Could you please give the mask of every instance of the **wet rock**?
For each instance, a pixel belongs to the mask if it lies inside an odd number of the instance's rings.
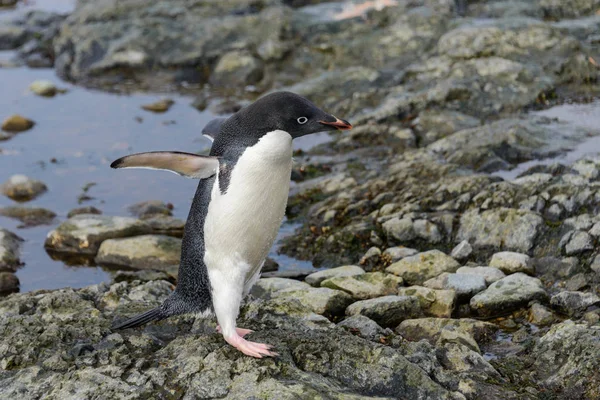
[[[483,277],[487,285],[495,282],[507,276],[500,270],[498,268],[482,266],[472,267],[464,267],[460,267],[455,273],[459,274],[478,275]]]
[[[20,284],[19,280],[15,274],[11,272],[0,272],[0,292],[9,292],[14,291],[19,289]]]
[[[472,254],[473,250],[472,246],[470,245],[468,241],[463,241],[458,244],[458,245],[454,247],[450,255],[453,258],[457,260],[462,261],[468,259],[471,254]]]
[[[55,229],[48,233],[45,243],[46,249],[57,252],[92,255],[96,254],[103,240],[127,237],[146,234],[151,232],[151,227],[143,222],[133,218],[84,214],[73,217],[62,223]]]
[[[555,320],[554,314],[550,310],[544,306],[538,303],[533,303],[529,310],[528,317],[528,321],[533,324],[540,326],[544,326],[552,324]]]
[[[503,208],[485,211],[469,210],[463,214],[460,220],[460,226],[457,235],[457,241],[467,240],[475,247],[490,247],[496,249],[502,249],[526,252],[533,248],[537,236],[544,226],[543,218],[535,213],[529,211]]]
[[[155,269],[160,270],[179,263],[181,251],[181,239],[163,235],[142,235],[129,238],[115,239],[108,239],[103,241],[100,245],[95,261],[101,265],[111,265],[122,266],[139,269]]]
[[[404,320],[418,317],[422,315],[420,307],[419,301],[416,297],[408,296],[386,296],[373,299],[359,301],[349,306],[346,310],[346,316],[363,315],[373,320],[383,327],[394,327]]]
[[[430,251],[419,253],[413,256],[407,257],[389,266],[386,271],[401,277],[409,284],[414,285],[418,285],[445,272],[454,272],[461,266],[455,260],[438,250],[430,250]]]
[[[56,95],[58,91],[57,87],[53,82],[45,80],[35,80],[29,87],[30,90],[37,95],[45,97],[52,97]]]
[[[86,207],[81,207],[70,210],[66,217],[70,218],[73,217],[77,215],[86,214],[94,214],[98,215],[102,214],[102,211],[92,206],[84,206]]]
[[[382,226],[388,238],[394,239],[400,242],[406,242],[415,239],[416,235],[413,224],[412,220],[408,218],[398,219],[400,218],[393,218],[383,224]]]
[[[454,310],[456,301],[456,293],[452,290],[436,290],[421,286],[411,286],[406,288],[402,287],[398,290],[398,296],[413,296],[419,299],[420,306],[425,315],[434,317],[445,318],[450,318]]]
[[[600,297],[592,293],[586,293],[574,291],[564,291],[553,295],[550,301],[551,305],[559,311],[573,317],[579,317],[584,314],[588,307],[600,304]]]
[[[522,272],[530,275],[534,275],[534,267],[529,256],[528,255],[514,252],[500,252],[494,254],[489,264],[491,268],[494,267],[509,275],[518,272]]]
[[[390,247],[383,252],[383,256],[389,259],[389,262],[393,263],[402,259],[408,257],[412,256],[418,253],[418,250],[410,248],[404,247]]]
[[[165,215],[159,214],[153,214],[143,218],[143,222],[151,228],[152,233],[161,234],[178,237],[183,237],[183,234],[185,226],[185,221],[180,219]]]
[[[530,277],[522,273],[515,273],[492,284],[484,291],[479,293],[472,298],[470,302],[470,306],[472,310],[482,317],[486,317],[505,314],[519,308],[527,305],[530,301],[535,300],[544,302],[548,300],[548,296],[540,280],[539,279]]]
[[[476,342],[481,343],[491,339],[494,334],[498,329],[498,326],[490,323],[467,318],[459,319],[435,318],[421,318],[403,321],[396,329],[395,331],[410,341],[417,341],[425,339],[433,343],[437,342],[442,332],[446,330],[451,331],[458,332],[472,337]]]
[[[362,300],[394,294],[397,294],[398,288],[402,283],[402,279],[393,275],[387,274],[380,272],[372,272],[351,276],[341,276],[329,278],[321,282],[321,286],[343,291],[351,295],[353,298]]]
[[[342,327],[347,330],[353,333],[357,333],[359,336],[364,338],[368,340],[374,341],[385,335],[386,331],[374,321],[362,315],[357,315],[350,317],[337,324],[337,326]]]
[[[6,207],[0,208],[0,215],[19,220],[24,224],[21,227],[30,227],[49,224],[51,223],[56,215],[54,212],[43,208],[31,207],[9,206],[11,207]]]
[[[279,265],[276,261],[269,257],[267,257],[262,267],[261,271],[264,272],[271,272],[278,271],[279,267]]]
[[[251,289],[251,294],[256,297],[268,299],[273,298],[278,291],[287,290],[293,291],[298,290],[308,290],[311,286],[306,283],[297,280],[284,278],[260,278]]]
[[[21,265],[19,257],[20,255],[20,249],[23,239],[15,234],[5,229],[0,228],[0,271],[4,270],[7,271],[16,271],[17,267]]]
[[[28,201],[33,199],[44,193],[47,189],[46,185],[42,182],[28,177],[24,175],[12,175],[2,186],[2,190],[3,194],[12,199],[18,201]]]
[[[157,215],[164,215],[171,216],[172,214],[173,205],[169,203],[165,203],[161,201],[157,200],[152,200],[134,204],[128,207],[128,210],[133,216],[144,219]]]
[[[563,236],[559,244],[560,247],[563,248],[566,255],[575,255],[583,253],[594,249],[594,240],[592,236],[588,233],[584,231],[571,231]]]
[[[170,99],[162,99],[152,103],[146,104],[141,106],[141,108],[147,111],[153,112],[156,113],[164,113],[168,111],[174,103],[174,101]]]
[[[439,289],[452,290],[456,293],[458,300],[463,301],[467,300],[476,294],[486,289],[487,285],[484,277],[478,275],[474,275],[451,273],[444,273],[423,283],[424,286],[433,289]]]
[[[31,129],[35,123],[31,120],[20,115],[15,114],[4,119],[1,128],[4,131],[12,133],[16,133],[25,131]]]
[[[350,265],[348,266],[343,266],[324,270],[313,273],[307,276],[304,280],[310,285],[318,287],[324,280],[336,277],[344,277],[360,275],[366,273],[362,268],[357,266]]]
[[[224,53],[217,63],[213,72],[210,77],[209,81],[212,85],[219,86],[227,86],[236,87],[246,85],[250,85],[258,83],[263,77],[263,62],[247,53],[236,51]]]

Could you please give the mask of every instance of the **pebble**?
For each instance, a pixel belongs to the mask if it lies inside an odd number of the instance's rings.
[[[17,114],[10,116],[5,119],[2,124],[1,129],[7,132],[16,133],[28,130],[32,128],[35,123],[31,120],[20,115]]]
[[[153,112],[156,113],[163,113],[168,111],[174,103],[175,102],[171,99],[162,99],[153,103],[142,105],[141,108],[147,111]]]
[[[47,187],[43,182],[28,177],[24,175],[12,175],[2,186],[2,191],[4,195],[16,201],[28,201],[37,197],[47,191]]]
[[[525,254],[515,252],[505,251],[503,252],[499,252],[494,254],[489,264],[491,268],[494,267],[509,275],[514,273],[521,272],[532,275],[534,274],[534,267],[529,256]]]
[[[44,80],[35,80],[29,87],[30,90],[37,95],[45,97],[52,97],[57,94],[58,90],[55,84],[50,81]]]

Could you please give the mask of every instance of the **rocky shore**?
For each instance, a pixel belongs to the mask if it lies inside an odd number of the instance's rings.
[[[275,345],[280,358],[253,360],[227,346],[211,322],[184,315],[132,331],[112,333],[111,323],[158,305],[174,289],[183,225],[165,202],[148,202],[130,207],[130,215],[110,216],[90,207],[76,210],[49,231],[44,245],[52,257],[97,263],[119,269],[110,282],[77,289],[16,293],[0,300],[0,397],[66,399],[224,398],[337,399],[595,399],[600,397],[600,156],[586,156],[576,161],[539,163],[506,180],[501,173],[525,162],[557,157],[600,133],[570,120],[551,118],[535,112],[563,102],[593,102],[600,93],[600,4],[597,0],[566,2],[551,0],[456,2],[448,0],[383,1],[364,6],[318,1],[248,0],[80,1],[70,15],[34,12],[0,27],[0,49],[16,49],[15,64],[54,67],[60,76],[77,84],[119,91],[142,90],[180,91],[198,96],[193,106],[228,113],[270,90],[286,89],[305,95],[329,111],[348,118],[356,128],[310,151],[297,153],[287,217],[302,226],[282,244],[281,252],[325,269],[291,279],[274,273],[259,280],[242,309],[239,325],[256,331],[250,338]],[[0,228],[0,289],[15,290],[23,237]],[[28,176],[18,175],[3,183],[2,194],[17,201],[27,201],[53,189]],[[41,207],[0,207],[0,214],[34,227],[54,223],[57,214]],[[6,131],[0,140],[10,140],[16,133]]]

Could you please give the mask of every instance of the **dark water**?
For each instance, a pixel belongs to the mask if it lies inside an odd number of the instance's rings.
[[[22,229],[18,229],[19,221],[0,217],[0,225],[16,233],[26,239],[21,257],[25,264],[17,273],[21,283],[21,291],[58,288],[67,286],[80,287],[109,280],[109,273],[98,267],[72,267],[51,259],[44,250],[43,243],[47,233],[66,218],[68,211],[79,206],[94,206],[102,210],[105,215],[127,215],[126,207],[139,201],[160,200],[174,204],[174,217],[185,219],[198,182],[161,171],[135,170],[118,171],[108,168],[111,161],[129,153],[156,150],[178,150],[192,152],[207,150],[211,143],[200,134],[202,127],[215,116],[207,112],[200,112],[190,106],[192,98],[168,95],[176,102],[166,114],[155,114],[142,110],[139,106],[158,100],[164,96],[150,94],[118,95],[84,89],[60,81],[51,70],[35,70],[24,68],[0,69],[0,109],[2,118],[17,112],[37,122],[34,128],[0,144],[0,183],[15,174],[23,174],[45,182],[49,191],[26,205],[48,208],[58,214],[53,225]],[[28,91],[28,86],[36,79],[51,80],[69,92],[49,99],[36,96]],[[277,255],[275,249],[271,255],[284,269],[311,268],[312,264]],[[316,134],[295,142],[295,148],[307,149],[328,140],[328,134]],[[79,205],[78,198],[88,183],[94,184],[86,194],[94,198]],[[294,225],[284,224],[280,236],[293,233]],[[0,195],[0,207],[16,204],[12,200]]]

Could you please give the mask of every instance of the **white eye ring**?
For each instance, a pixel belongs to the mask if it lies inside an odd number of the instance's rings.
[[[305,124],[308,120],[308,118],[306,117],[299,117],[297,120],[298,123],[301,124]]]

